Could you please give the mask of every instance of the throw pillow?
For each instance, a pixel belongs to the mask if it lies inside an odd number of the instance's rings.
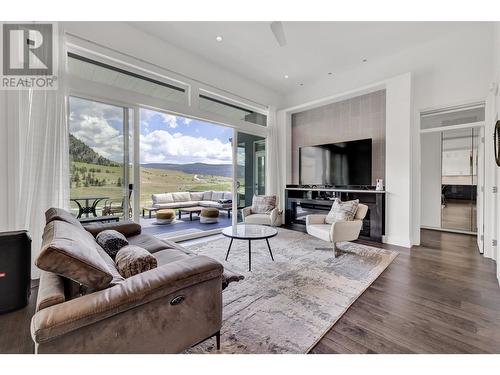
[[[157,267],[157,259],[146,250],[140,247],[132,245],[128,245],[119,250],[115,258],[115,264],[120,274],[125,278],[127,278],[146,271],[153,269]]]
[[[342,202],[338,197],[333,203],[332,207],[325,220],[326,223],[331,224],[338,221],[350,221],[354,219],[359,204],[359,200],[355,200]]]
[[[101,232],[95,237],[97,242],[112,259],[114,259],[118,251],[123,247],[128,245],[128,242],[124,235],[117,231],[113,230],[105,230]]]
[[[276,196],[254,196],[253,199],[251,208],[251,212],[255,214],[267,214],[271,212],[276,206]]]

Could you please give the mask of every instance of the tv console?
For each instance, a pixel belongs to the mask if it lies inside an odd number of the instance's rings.
[[[360,238],[376,242],[382,242],[382,238],[385,233],[385,191],[377,191],[373,186],[352,186],[348,188],[340,187],[307,187],[296,185],[288,185],[285,189],[285,227],[295,230],[306,231],[305,223],[307,214],[327,214],[331,207],[335,198],[339,198],[343,201],[358,199],[362,203],[368,206],[368,212],[366,217],[363,222]]]

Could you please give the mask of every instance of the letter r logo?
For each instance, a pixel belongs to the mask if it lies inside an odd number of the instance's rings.
[[[52,24],[3,24],[3,75],[51,75],[53,68]]]

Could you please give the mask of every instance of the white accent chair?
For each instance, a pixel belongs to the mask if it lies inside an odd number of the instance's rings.
[[[255,213],[255,214],[251,212],[251,207],[246,207],[242,209],[242,214],[243,220],[245,224],[254,224],[274,226],[281,226],[282,223],[281,212],[279,208],[279,198],[277,195],[276,200],[276,204],[275,208],[268,213],[260,214]]]
[[[306,216],[306,230],[308,234],[333,244],[334,255],[337,251],[336,242],[351,241],[358,239],[362,226],[363,220],[368,212],[368,206],[359,203],[354,219],[351,221],[339,221],[332,224],[329,224],[325,222],[327,215],[319,215],[315,214]]]

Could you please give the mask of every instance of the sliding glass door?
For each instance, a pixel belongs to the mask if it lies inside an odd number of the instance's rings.
[[[233,128],[219,125],[204,121],[147,109],[140,109],[140,205],[145,208],[140,220],[145,231],[171,239],[185,238],[189,236],[199,236],[231,225],[233,172],[232,161],[232,148]],[[158,225],[157,206],[169,210],[176,216]]]
[[[254,195],[264,195],[266,191],[266,142],[265,138],[258,136],[241,132],[238,132],[236,145],[237,163],[236,169],[237,173],[236,186],[236,196],[239,212],[241,208],[251,206]],[[238,216],[238,221],[242,221],[241,216]]]
[[[69,97],[69,144],[70,176],[70,189],[71,209],[74,215],[80,219],[89,219],[101,216],[115,216],[120,219],[129,218],[130,206],[129,198],[131,191],[129,184],[131,174],[130,169],[129,149],[132,143],[129,134],[132,113],[130,109],[100,102],[74,97]]]

